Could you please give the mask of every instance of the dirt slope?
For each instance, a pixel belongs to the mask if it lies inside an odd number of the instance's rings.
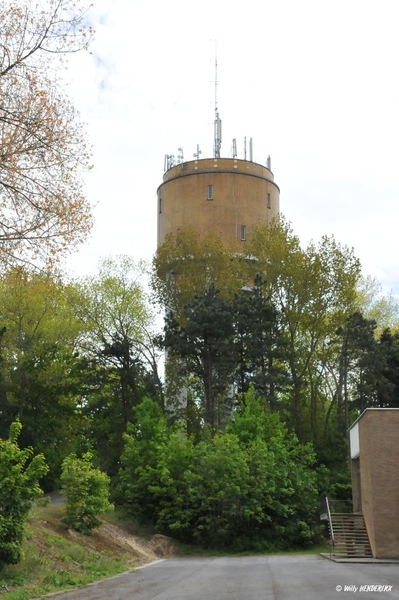
[[[163,558],[168,558],[179,555],[179,552],[171,539],[160,534],[156,534],[149,538],[142,537],[130,533],[122,528],[110,523],[105,523],[95,530],[91,536],[82,536],[73,531],[68,530],[68,535],[71,537],[79,536],[80,544],[83,542],[89,550],[90,546],[93,550],[122,555],[131,554],[131,558],[133,566],[138,566]]]
[[[150,536],[137,534],[129,530],[129,526],[124,524],[116,524],[109,521],[104,521],[102,526],[94,530],[90,536],[84,536],[72,530],[66,530],[59,527],[59,520],[63,512],[64,498],[59,492],[49,493],[50,503],[47,509],[49,517],[49,522],[45,518],[40,519],[40,525],[47,529],[56,529],[57,533],[76,541],[90,550],[122,556],[131,555],[131,566],[139,566],[163,558],[168,558],[179,555],[179,550],[171,539],[163,535],[157,534]]]

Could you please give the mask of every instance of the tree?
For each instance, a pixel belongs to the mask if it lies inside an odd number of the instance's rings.
[[[15,267],[0,281],[0,321],[5,329],[2,338],[1,362],[2,394],[0,398],[0,435],[5,435],[12,421],[18,418],[23,426],[19,441],[22,448],[32,446],[36,452],[43,452],[50,469],[48,477],[43,484],[50,489],[59,474],[63,458],[75,449],[78,433],[78,425],[81,419],[78,409],[81,398],[81,377],[80,360],[76,353],[76,342],[81,327],[68,302],[67,286],[55,278],[43,273],[30,273],[20,267]]]
[[[314,517],[317,505],[317,479],[316,458],[312,445],[299,443],[297,437],[290,433],[281,419],[281,414],[271,410],[261,397],[256,395],[252,386],[247,393],[234,421],[229,424],[227,431],[237,436],[248,457],[250,479],[248,489],[249,507],[252,511],[249,524],[252,529],[250,534],[264,539],[264,547],[272,548],[278,539],[278,547],[292,548],[309,545],[315,537]]]
[[[76,286],[77,294],[71,298],[77,315],[85,328],[80,344],[82,350],[86,356],[101,357],[104,362],[116,368],[119,377],[121,397],[123,408],[123,419],[125,427],[129,421],[130,407],[139,403],[143,395],[141,387],[145,380],[141,366],[152,374],[152,390],[160,399],[162,395],[162,387],[157,368],[159,357],[154,341],[156,334],[156,314],[151,309],[145,289],[146,266],[145,261],[136,262],[126,256],[119,256],[115,258],[105,258],[100,261],[98,275],[84,278]]]
[[[245,398],[245,408],[236,414],[236,421],[211,436],[206,428],[197,443],[180,425],[168,425],[164,414],[154,402],[146,401],[136,408],[136,423],[125,437],[126,445],[121,458],[120,482],[122,499],[130,515],[153,523],[159,532],[169,534],[185,542],[194,542],[206,547],[268,550],[307,545],[314,537],[314,515],[317,504],[316,473],[314,467],[314,453],[309,445],[301,445],[294,436],[289,435],[278,414],[272,413],[250,388]]]
[[[199,378],[201,385],[201,391],[199,399],[202,407],[202,416],[205,422],[212,427],[218,426],[223,419],[223,404],[228,394],[228,388],[232,385],[234,368],[233,319],[233,307],[231,302],[223,297],[212,282],[209,287],[202,296],[196,296],[183,309],[184,323],[179,323],[173,313],[166,314],[164,343],[166,350],[172,355],[178,356],[181,360],[181,368],[187,376],[191,374]]]
[[[360,276],[360,265],[352,250],[342,246],[332,237],[324,236],[318,244],[311,242],[303,249],[298,238],[294,234],[290,225],[282,218],[266,226],[257,227],[246,248],[249,257],[248,264],[254,275],[258,272],[266,283],[265,291],[274,303],[279,315],[279,323],[285,346],[285,353],[291,384],[285,395],[285,400],[290,404],[289,423],[301,441],[316,440],[324,434],[324,421],[331,392],[328,386],[327,367],[328,361],[337,361],[337,355],[327,342],[335,336],[336,330],[353,311],[357,297],[356,286]]]
[[[274,304],[262,288],[267,286],[267,282],[262,281],[261,274],[256,274],[253,287],[246,286],[234,296],[233,304],[234,312],[234,329],[236,362],[235,373],[235,381],[238,394],[242,399],[252,383],[254,388],[269,404],[273,408],[281,408],[280,396],[282,391],[288,387],[288,378],[284,362],[286,358],[284,344],[280,331],[280,316]]]
[[[390,293],[384,293],[380,282],[370,276],[362,276],[359,280],[357,286],[357,311],[362,313],[364,317],[370,320],[374,320],[376,325],[376,335],[380,335],[384,329],[389,329],[393,331],[398,331],[399,325],[399,300]]]
[[[224,297],[232,297],[246,282],[247,271],[243,267],[239,252],[239,248],[235,242],[227,243],[219,236],[213,232],[209,232],[202,236],[189,227],[179,231],[177,235],[168,234],[164,243],[158,248],[153,260],[151,284],[157,300],[163,308],[173,312],[176,318],[181,321],[183,309],[195,296],[199,297],[205,294],[211,283],[219,290]]]
[[[325,421],[331,400],[335,392],[333,379],[330,374],[337,366],[339,352],[329,341],[335,337],[336,330],[356,308],[358,300],[357,284],[360,277],[360,265],[352,250],[342,246],[332,237],[323,237],[318,244],[312,242],[304,249],[288,223],[282,217],[267,225],[258,225],[240,249],[225,243],[214,234],[201,238],[190,230],[179,231],[175,237],[169,236],[157,253],[154,263],[154,288],[158,297],[172,312],[167,318],[179,332],[174,338],[183,351],[184,336],[179,338],[188,323],[188,308],[204,297],[213,284],[225,302],[231,302],[235,297],[234,330],[231,340],[236,351],[235,364],[230,367],[241,393],[251,383],[255,384],[258,391],[267,395],[271,404],[284,409],[285,419],[301,441],[320,441],[325,433]]]
[[[122,437],[133,418],[133,409],[146,396],[151,396],[161,403],[163,393],[162,384],[158,372],[159,351],[155,345],[157,316],[150,306],[145,289],[146,265],[144,261],[136,262],[125,255],[100,260],[98,274],[77,281],[69,299],[82,326],[82,332],[78,344],[81,355],[85,362],[84,373],[86,377],[84,388],[85,399],[82,408],[83,414],[89,418],[89,428],[88,435],[95,449],[101,454],[101,463],[110,475],[115,473],[122,448]]]
[[[304,248],[290,226],[281,216],[268,225],[259,225],[238,249],[212,237],[207,242],[206,250],[201,247],[201,239],[192,232],[179,231],[175,237],[170,236],[158,251],[153,272],[162,280],[155,288],[159,298],[173,310],[168,318],[174,322],[177,355],[181,353],[186,339],[187,307],[192,307],[194,297],[199,301],[212,283],[220,290],[220,296],[227,302],[233,302],[233,331],[227,346],[235,349],[229,367],[236,386],[235,403],[242,404],[236,393],[242,394],[251,383],[270,407],[278,409],[289,430],[295,434],[301,443],[313,442],[320,464],[328,460],[328,467],[333,469],[330,488],[336,483],[335,474],[346,472],[347,427],[350,423],[350,408],[355,408],[353,402],[357,374],[367,371],[355,360],[345,361],[345,346],[337,342],[337,331],[346,326],[347,320],[359,307],[360,264],[352,249],[342,246],[332,237],[325,236],[317,243],[311,242]],[[191,385],[190,375],[199,378],[190,361],[174,356],[176,369],[188,368],[187,381]],[[198,404],[205,403],[205,389],[200,389],[195,399]],[[390,303],[379,307],[381,315],[391,308]],[[217,373],[217,361],[215,369],[209,368],[211,374]],[[195,349],[200,349],[199,335]],[[215,330],[220,330],[221,320]]]
[[[92,225],[91,209],[83,193],[81,175],[90,165],[90,152],[87,147],[84,129],[73,106],[62,92],[62,85],[56,69],[65,55],[87,47],[92,33],[85,23],[85,10],[72,0],[46,0],[39,6],[28,0],[0,0],[2,23],[0,35],[0,262],[4,268],[18,261],[37,264],[52,261],[75,245],[85,240]]]
[[[39,479],[44,476],[48,469],[43,455],[34,455],[32,449],[28,448],[21,450],[18,445],[18,439],[22,426],[17,420],[11,426],[8,440],[0,439],[0,570],[5,565],[18,563],[21,556],[21,546],[23,537],[25,521],[34,499],[41,495],[42,491],[39,486]]]
[[[133,423],[129,424],[128,433],[124,435],[124,448],[120,458],[119,482],[120,498],[121,504],[125,505],[129,514],[144,522],[152,522],[156,517],[159,505],[154,490],[158,482],[158,462],[160,454],[165,451],[165,446],[170,433],[167,417],[157,402],[145,397],[139,406],[134,407],[135,418]]]
[[[367,345],[362,345],[357,376],[351,396],[351,405],[357,412],[361,412],[367,408],[397,408],[399,404],[399,333],[394,334],[387,328],[376,338],[372,338]]]
[[[350,425],[350,406],[353,401],[356,390],[360,391],[359,405],[364,407],[364,396],[366,392],[363,374],[368,362],[372,357],[373,363],[377,358],[376,353],[377,347],[375,337],[376,321],[365,318],[362,313],[356,311],[347,318],[337,330],[338,342],[340,346],[339,353],[335,375],[336,385],[329,412],[335,407],[340,430],[345,433]]]

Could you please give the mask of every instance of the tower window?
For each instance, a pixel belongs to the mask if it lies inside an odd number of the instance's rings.
[[[245,225],[241,225],[241,239],[243,242],[246,238],[246,227]]]
[[[207,188],[207,200],[213,200],[213,185],[208,185]]]
[[[267,193],[267,208],[271,208],[271,200],[270,193]]]
[[[162,211],[162,199],[163,198],[159,197],[159,212],[161,215]]]

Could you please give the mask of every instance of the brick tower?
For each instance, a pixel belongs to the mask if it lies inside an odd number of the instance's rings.
[[[158,245],[162,244],[168,233],[176,234],[179,229],[191,226],[201,235],[212,230],[226,239],[232,238],[244,241],[254,225],[258,223],[269,223],[279,212],[279,187],[275,184],[273,175],[269,167],[247,160],[214,157],[207,159],[199,159],[181,163],[167,169],[163,178],[163,182],[158,189]]]
[[[244,148],[244,160],[237,159],[236,141],[233,139],[232,158],[221,158],[222,130],[217,101],[217,59],[215,65],[215,98],[214,149],[213,158],[199,159],[201,152],[197,146],[196,160],[184,162],[181,149],[176,161],[174,156],[166,156],[163,180],[157,191],[158,199],[158,246],[163,243],[168,233],[176,234],[179,229],[190,227],[197,231],[200,235],[210,231],[217,233],[227,240],[236,239],[244,242],[252,227],[258,223],[268,223],[279,214],[279,188],[275,183],[268,156],[265,166],[252,161],[252,137],[249,143],[249,161],[246,155],[246,141]]]

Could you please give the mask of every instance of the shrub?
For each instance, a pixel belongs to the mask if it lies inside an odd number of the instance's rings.
[[[143,402],[135,411],[137,421],[126,437],[119,478],[122,495],[126,509],[133,518],[152,521],[157,531],[189,543],[193,542],[205,547],[232,548],[239,550],[274,550],[305,546],[312,542],[315,535],[314,518],[318,504],[314,453],[310,445],[301,445],[297,439],[289,434],[277,415],[266,410],[261,400],[250,391],[246,396],[246,406],[241,412],[236,412],[235,421],[223,430],[209,436],[205,433],[197,444],[179,425],[169,427],[160,409],[150,401]]]
[[[66,497],[66,508],[63,522],[69,527],[79,532],[87,534],[102,523],[98,518],[98,516],[112,509],[113,505],[109,501],[109,486],[110,480],[108,476],[92,465],[92,454],[88,452],[78,459],[74,453],[65,458],[62,465],[61,481],[62,491]]]
[[[24,524],[34,499],[41,495],[42,491],[39,485],[39,480],[47,473],[48,469],[43,455],[34,456],[31,447],[21,450],[16,442],[22,429],[20,422],[15,422],[11,426],[8,440],[0,440],[0,569],[7,564],[15,564],[19,562],[21,557],[21,547],[24,531]]]

